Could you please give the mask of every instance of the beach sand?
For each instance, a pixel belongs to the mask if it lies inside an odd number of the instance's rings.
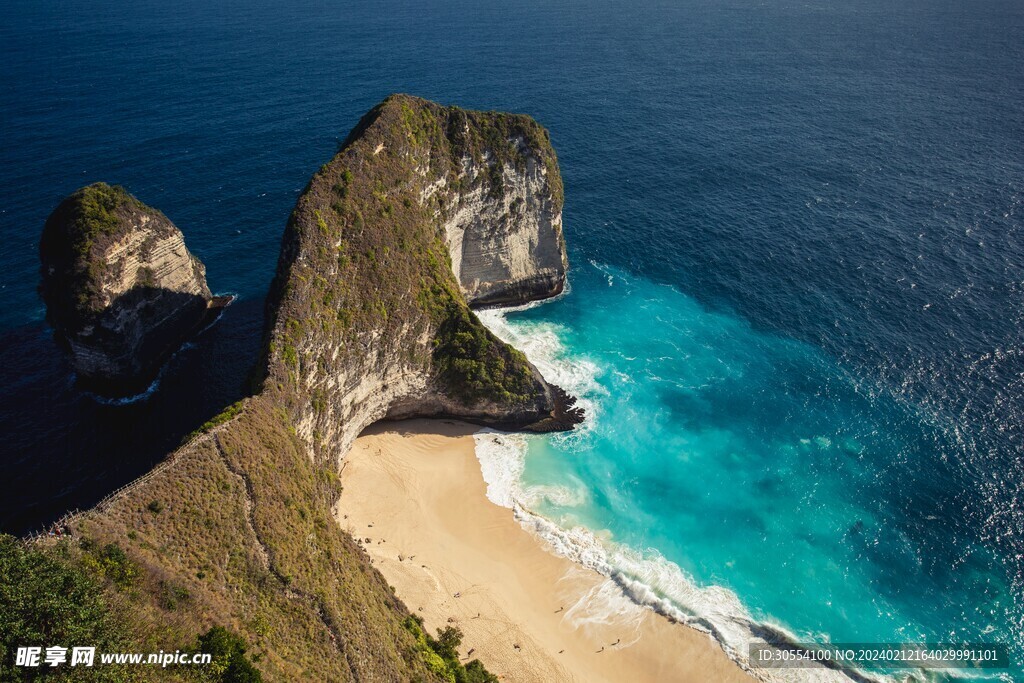
[[[342,472],[343,493],[335,511],[340,526],[361,540],[377,567],[410,609],[424,618],[430,632],[452,623],[463,631],[462,658],[478,658],[503,681],[752,681],[709,636],[630,603],[612,582],[545,549],[542,540],[520,527],[511,510],[490,503],[474,449],[473,426],[447,421],[418,420],[378,425],[364,433],[344,460]]]

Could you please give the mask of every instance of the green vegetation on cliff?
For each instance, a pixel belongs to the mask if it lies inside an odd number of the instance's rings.
[[[510,346],[496,341],[492,334],[480,324],[466,307],[450,304],[449,310],[440,324],[435,339],[434,360],[443,381],[451,393],[469,402],[482,399],[512,403],[528,401],[535,386],[534,377],[523,354]]]
[[[120,186],[97,182],[78,190],[63,201],[48,220],[41,244],[44,262],[56,263],[60,272],[67,273],[67,278],[54,280],[44,276],[43,284],[51,290],[43,295],[47,301],[64,301],[64,306],[82,316],[100,312],[103,304],[99,283],[107,265],[105,261],[93,257],[93,249],[116,237],[123,224],[122,220],[126,210],[131,208],[157,215],[163,215],[140,202]],[[60,307],[52,305],[48,307],[60,313]]]
[[[221,626],[214,626],[207,632],[199,636],[196,651],[212,655],[210,670],[206,673],[210,680],[217,680],[223,683],[260,683],[263,677],[246,656],[248,646],[242,638]]]
[[[338,461],[360,430],[398,405],[407,414],[441,414],[526,425],[546,418],[552,410],[550,389],[524,356],[492,335],[471,311],[453,273],[442,226],[466,195],[491,196],[502,193],[503,171],[531,158],[547,166],[559,209],[562,201],[556,161],[545,131],[528,117],[466,111],[394,95],[364,117],[334,158],[315,174],[291,214],[267,305],[268,321],[256,395],[228,408],[192,433],[185,444],[147,477],[90,512],[70,520],[63,540],[41,539],[33,549],[11,554],[13,566],[52,561],[38,570],[67,584],[69,596],[86,595],[69,611],[57,600],[53,622],[136,653],[215,648],[218,665],[208,670],[136,668],[131,679],[271,680],[276,681],[441,681],[493,683],[496,679],[477,661],[462,665],[456,652],[462,635],[450,628],[431,637],[390,588],[357,542],[339,526],[331,511],[341,494]],[[94,185],[74,203],[85,217],[71,221],[94,241],[108,238],[109,219],[133,200],[122,190]],[[12,593],[0,599],[0,611],[18,599]],[[35,593],[51,594],[59,586],[43,585]]]
[[[468,157],[479,163],[487,162],[489,171],[487,178],[492,193],[500,195],[504,192],[500,169],[507,164],[522,169],[525,157],[521,152],[520,145],[537,153],[547,170],[556,207],[560,211],[563,204],[563,186],[557,166],[557,159],[550,142],[549,132],[530,117],[502,112],[482,112],[448,108],[448,135],[456,158]]]
[[[116,185],[112,186],[102,182],[98,182],[80,189],[71,195],[69,209],[72,214],[69,224],[73,250],[82,256],[87,255],[95,241],[114,234],[118,228],[119,222],[117,213],[124,205],[133,205],[139,208],[156,211],[144,205],[127,192],[122,186]]]

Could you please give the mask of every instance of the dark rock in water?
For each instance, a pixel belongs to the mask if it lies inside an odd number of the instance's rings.
[[[61,202],[45,224],[40,246],[42,282],[39,289],[47,307],[47,321],[53,326],[59,343],[67,350],[80,382],[84,387],[107,396],[122,396],[140,392],[154,379],[162,363],[226,301],[213,297],[206,283],[204,265],[186,249],[182,234],[165,215],[141,202],[120,187],[97,183],[80,189]]]
[[[584,409],[576,405],[577,399],[556,385],[550,385],[553,402],[553,406],[550,416],[538,422],[525,426],[524,430],[540,433],[571,430],[578,424],[582,423],[585,417]]]

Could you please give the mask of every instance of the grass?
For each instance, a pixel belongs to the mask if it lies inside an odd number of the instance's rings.
[[[170,651],[195,647],[196,635],[221,625],[245,640],[254,665],[266,680],[437,680],[417,654],[415,640],[402,625],[408,613],[363,552],[332,518],[331,507],[341,492],[335,468],[315,465],[284,412],[266,395],[250,399],[243,410],[213,436],[200,437],[175,454],[172,464],[101,512],[90,513],[74,526],[72,539],[49,547],[45,555],[61,553],[84,573],[105,603],[117,606],[116,621],[129,636],[127,650]],[[160,514],[152,512],[151,501],[162,501]]]
[[[182,443],[186,443],[192,439],[202,434],[207,433],[219,426],[223,425],[241,413],[246,400],[242,399],[230,405],[219,413],[205,422],[198,428],[190,433],[183,439]],[[159,512],[158,509],[153,512]]]

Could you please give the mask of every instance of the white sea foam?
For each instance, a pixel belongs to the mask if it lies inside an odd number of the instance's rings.
[[[518,490],[523,469],[526,444],[524,435],[498,432],[488,429],[484,429],[474,434],[475,450],[487,488],[486,493],[489,500],[502,507],[513,508],[516,503],[515,495]]]
[[[583,526],[565,528],[533,512],[531,508],[545,502],[568,507],[584,505],[590,496],[582,486],[575,490],[564,486],[523,486],[522,479],[529,438],[571,439],[572,448],[585,447],[588,435],[600,419],[601,397],[608,394],[599,381],[601,369],[590,360],[566,356],[557,325],[546,322],[510,323],[505,314],[513,309],[489,309],[477,315],[498,337],[522,350],[545,377],[578,398],[587,415],[585,423],[571,433],[542,437],[506,433],[485,429],[475,434],[476,452],[487,487],[487,496],[494,504],[511,509],[521,525],[541,539],[553,552],[608,578],[568,608],[565,618],[580,628],[613,620],[620,626],[638,623],[643,608],[649,608],[706,633],[717,640],[727,654],[756,677],[765,681],[849,681],[841,672],[824,669],[755,669],[750,666],[747,649],[750,642],[763,639],[754,634],[765,626],[797,643],[800,639],[779,626],[758,624],[733,591],[716,585],[701,587],[677,565],[651,549],[641,552]]]
[[[522,502],[531,508],[535,508],[540,505],[545,504],[561,507],[580,507],[586,505],[590,499],[589,491],[581,484],[576,487],[553,485],[535,485],[527,486],[522,489]]]
[[[105,397],[89,391],[83,391],[83,394],[97,402],[105,405],[116,406],[128,405],[148,400],[159,388],[164,372],[166,365],[160,369],[157,376],[146,389],[139,393],[125,397],[115,398]],[[76,375],[72,372],[72,377],[77,381]]]

